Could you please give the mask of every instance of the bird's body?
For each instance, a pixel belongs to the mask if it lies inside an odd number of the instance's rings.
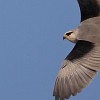
[[[75,29],[67,32],[64,34],[63,39],[67,39],[72,42],[76,44],[72,51],[69,54],[64,60],[63,64],[59,72],[55,82],[54,90],[53,95],[55,96],[55,100],[62,100],[69,99],[71,95],[75,96],[77,93],[81,92],[83,88],[84,88],[92,81],[96,74],[100,69],[100,15],[99,17],[100,11],[100,0],[77,0],[79,4],[81,11],[81,22],[78,28]]]
[[[82,22],[81,21],[81,25],[78,27],[78,31],[79,35],[78,33],[77,38],[79,40],[84,40],[95,43],[100,44],[100,17],[93,17],[95,18],[91,18],[86,20]]]

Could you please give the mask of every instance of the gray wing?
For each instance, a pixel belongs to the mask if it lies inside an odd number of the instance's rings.
[[[100,15],[100,0],[77,0],[79,4],[81,12],[81,21],[83,21],[89,18],[96,17]]]
[[[95,76],[98,70],[99,72],[100,68],[100,45],[96,45],[92,43],[87,41],[79,40],[76,44],[74,48],[70,53],[65,59],[63,64],[60,70],[56,79],[54,89],[53,96],[55,96],[55,100],[62,100],[69,99],[72,94],[73,96],[77,94],[78,93],[90,83]]]

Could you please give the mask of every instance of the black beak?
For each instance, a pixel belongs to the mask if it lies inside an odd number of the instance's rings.
[[[63,37],[63,40],[66,39],[64,35]]]

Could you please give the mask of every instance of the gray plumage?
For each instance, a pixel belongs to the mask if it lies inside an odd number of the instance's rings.
[[[79,27],[73,30],[69,31],[65,33],[63,39],[67,39],[72,42],[76,44],[72,51],[69,54],[64,60],[63,64],[60,70],[56,79],[53,94],[54,97],[55,95],[55,100],[65,100],[69,99],[71,95],[74,96],[78,93],[82,91],[83,87],[84,88],[92,81],[96,74],[100,69],[100,15],[99,17],[100,11],[100,0],[77,0],[79,4],[81,12],[81,23]]]

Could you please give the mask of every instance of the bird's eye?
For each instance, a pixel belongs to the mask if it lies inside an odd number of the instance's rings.
[[[74,32],[71,31],[65,34],[68,36],[70,35]]]

